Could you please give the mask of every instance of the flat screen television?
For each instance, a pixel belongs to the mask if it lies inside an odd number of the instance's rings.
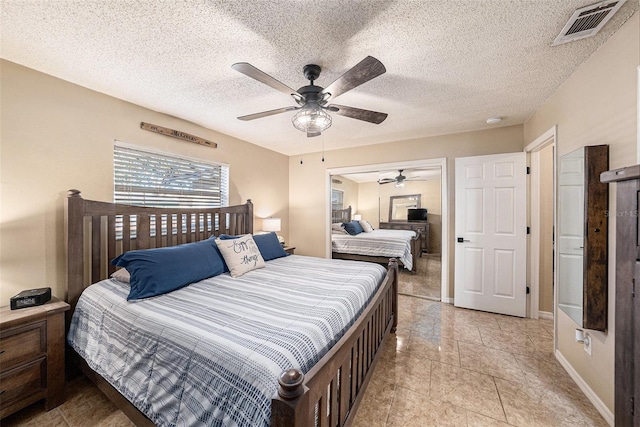
[[[427,221],[427,209],[425,208],[415,208],[411,209],[412,208],[408,209],[408,221]]]

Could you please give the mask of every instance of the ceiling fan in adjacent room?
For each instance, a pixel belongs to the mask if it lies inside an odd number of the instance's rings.
[[[327,112],[332,112],[343,116],[376,124],[382,123],[386,118],[388,114],[379,112],[335,104],[329,104],[329,101],[350,90],[386,72],[384,65],[378,60],[372,56],[368,56],[325,88],[315,85],[314,81],[320,76],[321,67],[314,64],[305,65],[303,69],[304,77],[310,81],[309,85],[301,87],[296,91],[248,63],[244,62],[237,63],[232,65],[233,69],[273,88],[293,97],[298,106],[291,106],[238,117],[239,120],[247,121],[282,113],[289,111],[297,111],[292,120],[294,127],[299,130],[306,133],[308,137],[318,136],[332,125],[332,118]]]
[[[395,183],[395,187],[403,187],[407,181],[419,181],[426,180],[422,177],[408,177],[403,174],[404,169],[398,169],[399,174],[393,178],[383,178],[378,180],[378,183],[382,185],[383,184]]]

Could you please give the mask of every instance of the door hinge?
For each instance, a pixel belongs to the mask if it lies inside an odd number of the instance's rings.
[[[631,415],[634,416],[635,409],[634,411],[635,404],[633,395],[630,399],[630,405]]]
[[[528,236],[531,232],[531,230],[529,226],[527,226],[526,229],[526,233]]]
[[[526,294],[530,294],[530,288],[528,285],[526,288]]]
[[[526,169],[526,174],[529,175],[530,175],[531,171],[530,167],[527,166]]]

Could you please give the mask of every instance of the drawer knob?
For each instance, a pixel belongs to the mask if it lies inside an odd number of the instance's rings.
[[[0,395],[4,394],[5,392],[5,390],[0,390]]]
[[[5,350],[0,350],[0,355],[6,352],[5,351]]]

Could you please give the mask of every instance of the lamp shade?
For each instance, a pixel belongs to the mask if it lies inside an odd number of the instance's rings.
[[[353,216],[354,220],[359,221],[362,219],[362,215],[360,214],[356,214]]]
[[[273,232],[277,232],[281,230],[281,219],[279,218],[264,218],[262,221],[262,230],[265,231]]]

